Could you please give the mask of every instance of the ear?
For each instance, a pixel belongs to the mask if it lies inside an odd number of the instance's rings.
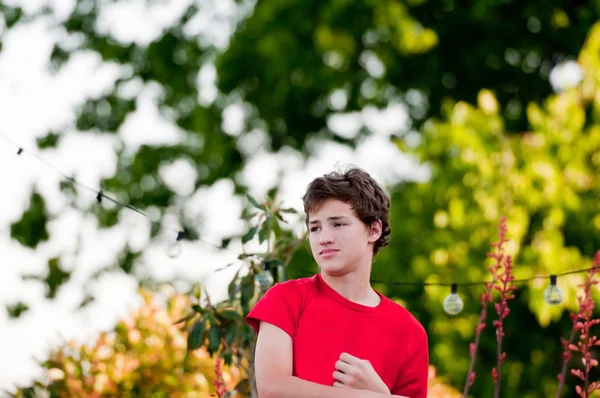
[[[368,237],[369,243],[373,243],[375,242],[381,237],[382,233],[382,224],[381,220],[377,220],[371,224],[369,231],[369,235]]]

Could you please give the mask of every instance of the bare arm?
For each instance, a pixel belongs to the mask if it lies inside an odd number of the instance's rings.
[[[256,347],[255,360],[255,374],[259,398],[314,398],[318,397],[333,398],[379,398],[390,397],[407,398],[376,393],[371,391],[320,385],[292,376],[293,362],[293,343],[289,335],[278,327],[263,321],[260,325],[260,330]]]

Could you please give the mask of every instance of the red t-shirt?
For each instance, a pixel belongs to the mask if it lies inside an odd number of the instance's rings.
[[[428,378],[428,345],[426,332],[422,326],[406,309],[380,294],[381,302],[377,307],[369,307],[349,301],[325,283],[320,274],[312,277],[287,281],[271,287],[249,313],[246,321],[258,332],[260,321],[265,321],[279,327],[291,337],[293,342],[293,375],[305,380],[325,385],[334,385],[335,363],[343,352],[368,360],[394,395],[402,395],[412,398],[426,398]]]

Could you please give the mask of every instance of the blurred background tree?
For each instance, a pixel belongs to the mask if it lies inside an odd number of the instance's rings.
[[[248,191],[238,173],[251,157],[244,139],[258,135],[268,151],[298,150],[308,159],[315,153],[315,138],[356,146],[373,132],[364,124],[353,138],[337,133],[331,126],[332,116],[401,104],[410,114],[409,128],[399,128],[389,141],[427,166],[431,176],[425,183],[406,181],[388,188],[393,198],[392,220],[393,244],[378,256],[372,280],[457,281],[484,280],[487,270],[485,256],[501,215],[506,215],[517,279],[590,266],[593,253],[600,247],[599,191],[600,135],[598,128],[599,34],[595,26],[600,11],[594,2],[559,2],[475,1],[468,4],[453,1],[333,0],[314,2],[272,0],[238,1],[234,32],[227,46],[214,46],[195,33],[193,28],[210,2],[192,2],[179,19],[147,45],[119,42],[97,24],[105,2],[79,0],[72,14],[59,26],[74,40],[56,43],[49,66],[58,71],[77,52],[93,51],[105,61],[129,67],[129,74],[118,80],[112,92],[90,99],[78,109],[75,129],[115,135],[137,105],[136,95],[126,94],[132,84],[160,86],[159,110],[184,133],[178,145],[143,145],[134,151],[124,149],[117,151],[117,170],[127,170],[101,182],[102,187],[141,209],[156,208],[163,215],[182,204],[158,173],[161,166],[181,159],[191,162],[197,170],[194,192],[221,179],[232,179],[237,195]],[[547,281],[537,281],[519,289],[505,324],[507,360],[504,366],[502,396],[535,397],[553,395],[561,362],[560,336],[567,336],[571,321],[564,310],[575,308],[575,287],[583,278],[575,274],[557,281],[566,294],[565,306],[553,309],[541,300]],[[432,364],[456,387],[462,388],[468,363],[468,343],[473,337],[481,288],[461,289],[466,305],[462,316],[450,318],[440,309],[445,289],[395,286],[375,282],[376,288],[407,306],[428,329]],[[11,228],[12,237],[31,248],[48,238],[48,215],[43,198],[34,189],[30,208]],[[476,370],[478,378],[470,392],[476,397],[490,396],[493,386],[489,372],[495,360],[495,340],[490,326],[484,335]],[[296,251],[287,270],[288,278],[300,277],[317,270],[306,246]],[[54,258],[43,280],[51,297],[70,276]],[[550,75],[575,57],[583,80],[573,88]],[[200,95],[199,75],[212,68],[216,71],[216,94],[210,98]],[[115,266],[136,275],[139,254],[127,249]],[[1,11],[9,29],[24,21],[21,10],[3,4]],[[239,130],[228,129],[223,117],[234,108],[243,110],[244,127]],[[97,212],[101,228],[119,223],[119,207]],[[177,213],[190,238],[203,236],[203,225]],[[59,146],[62,132],[51,132],[37,143],[41,149]],[[65,183],[61,187],[75,204],[77,189]],[[147,187],[141,196],[135,189]],[[152,238],[161,231],[153,227]]]

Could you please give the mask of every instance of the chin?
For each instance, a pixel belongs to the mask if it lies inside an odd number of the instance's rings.
[[[341,276],[346,274],[350,271],[345,266],[336,264],[324,264],[322,265],[318,265],[321,270],[321,271],[329,275],[334,276]]]

